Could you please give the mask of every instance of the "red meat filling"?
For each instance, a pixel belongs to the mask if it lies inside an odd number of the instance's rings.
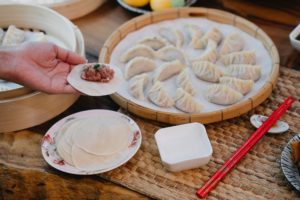
[[[114,75],[114,70],[110,68],[109,67],[109,66],[101,64],[89,64],[85,66],[81,75],[81,78],[88,81],[101,82],[106,83],[113,79]]]

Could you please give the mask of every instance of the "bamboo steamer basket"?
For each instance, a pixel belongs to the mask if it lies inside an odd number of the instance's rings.
[[[19,130],[31,127],[42,123],[56,116],[64,111],[76,101],[78,97],[77,95],[67,95],[63,94],[55,95],[51,95],[36,91],[23,87],[18,89],[2,92],[0,92],[0,132],[6,132]],[[85,51],[84,46],[84,42],[82,34],[79,29],[63,16],[48,8],[40,6],[28,5],[13,4],[9,5],[0,5],[0,27],[6,27],[11,24],[15,24],[17,27],[37,29],[45,32],[50,35],[54,36],[64,43],[68,48],[83,56]]]
[[[95,10],[104,3],[105,3],[106,0],[69,0],[59,3],[55,3],[48,5],[51,8],[55,10],[69,19],[76,19],[83,16],[88,14],[94,11]]]
[[[63,15],[69,19],[75,19],[83,16],[86,15],[95,10],[105,2],[107,0],[36,0],[8,0],[4,3],[0,3],[3,4],[11,3],[32,4],[46,6],[53,9]]]
[[[272,40],[270,38],[265,32],[253,23],[239,16],[223,11],[215,9],[203,8],[181,8],[177,9],[172,9],[164,11],[148,13],[130,20],[121,26],[111,34],[104,44],[99,55],[99,62],[109,63],[111,54],[118,43],[128,34],[148,25],[166,20],[170,20],[180,18],[194,18],[198,17],[202,18],[206,18],[213,21],[234,26],[249,34],[255,38],[261,41],[268,52],[272,60],[272,69],[265,84],[251,97],[240,102],[217,111],[192,114],[178,113],[164,112],[157,110],[146,108],[131,101],[116,93],[112,94],[111,97],[116,103],[126,110],[139,116],[148,119],[171,124],[180,124],[192,122],[198,122],[206,124],[221,121],[239,116],[247,112],[260,104],[271,94],[272,90],[275,86],[279,72],[279,56],[278,51]]]

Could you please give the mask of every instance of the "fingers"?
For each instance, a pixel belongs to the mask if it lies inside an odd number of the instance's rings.
[[[70,85],[66,85],[63,89],[63,91],[58,92],[61,93],[72,94],[81,95],[81,93],[75,89]]]
[[[64,62],[65,62],[71,65],[83,64],[86,63],[86,59],[83,57],[71,51],[69,51],[65,49],[59,47],[55,45],[55,49],[57,56],[57,58]]]

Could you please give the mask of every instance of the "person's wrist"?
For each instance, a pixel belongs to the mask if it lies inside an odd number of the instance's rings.
[[[15,79],[12,77],[14,77],[16,69],[17,57],[17,53],[16,48],[12,47],[8,48],[0,48],[0,77],[1,79],[10,80]]]

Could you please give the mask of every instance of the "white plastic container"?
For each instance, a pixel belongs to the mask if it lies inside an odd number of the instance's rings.
[[[155,138],[159,151],[161,159],[165,167],[170,171],[176,172],[184,170],[196,168],[207,164],[211,157],[213,152],[211,144],[207,135],[206,129],[202,124],[198,123],[191,123],[160,129],[155,134]]]
[[[297,40],[296,38],[300,33],[300,24],[298,24],[298,26],[291,32],[289,36],[291,44],[296,50],[300,51],[300,40]]]

